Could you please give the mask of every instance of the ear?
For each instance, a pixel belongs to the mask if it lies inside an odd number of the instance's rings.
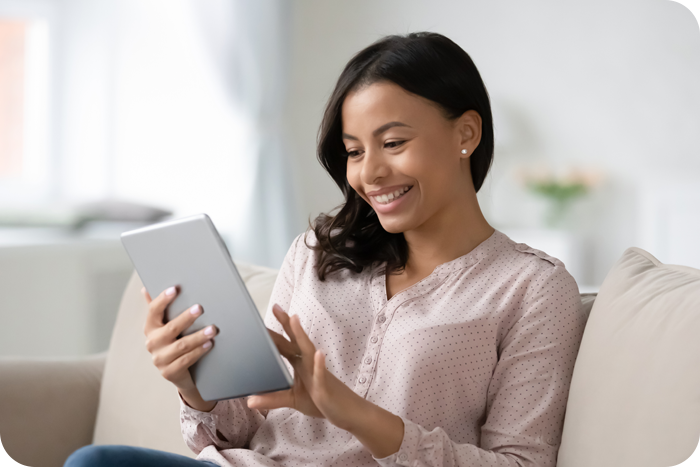
[[[462,158],[469,158],[478,145],[481,139],[482,129],[482,119],[478,112],[474,110],[468,110],[459,117],[456,122],[456,129],[458,133],[460,152],[463,148],[467,150],[467,154],[461,154]]]

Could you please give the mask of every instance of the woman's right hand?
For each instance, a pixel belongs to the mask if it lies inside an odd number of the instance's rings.
[[[179,339],[176,337],[190,326],[202,312],[202,306],[197,304],[184,311],[167,323],[163,323],[165,309],[174,299],[177,295],[177,287],[169,287],[153,300],[144,287],[142,291],[149,305],[149,309],[144,329],[146,337],[146,349],[151,353],[153,362],[164,378],[174,384],[187,403],[194,408],[203,411],[210,411],[216,403],[203,400],[192,379],[188,368],[213,347],[213,337],[218,333],[218,329],[213,325]]]

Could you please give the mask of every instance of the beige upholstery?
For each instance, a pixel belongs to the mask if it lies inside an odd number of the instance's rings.
[[[0,438],[7,453],[22,464],[34,467],[51,466],[61,466],[67,456],[76,449],[91,442],[97,408],[100,385],[106,352],[85,358],[75,359],[0,358]]]
[[[694,405],[682,385],[697,382],[699,321],[696,270],[660,266],[650,256],[630,254],[628,250],[603,284],[600,299],[594,294],[582,294],[582,312],[591,316],[577,361],[564,426],[564,436],[559,458],[559,467],[636,467],[650,465],[641,459],[620,456],[642,447],[658,448],[661,442],[670,444],[659,452],[667,453],[674,449],[674,460],[687,454],[694,427],[689,418],[676,418],[672,426],[659,424],[658,412],[648,410],[674,406],[668,392],[660,399],[657,390],[677,388],[674,396],[688,402],[688,413],[698,410],[697,384]],[[141,282],[134,273],[124,293],[102,377],[99,406],[96,400],[104,355],[71,361],[39,361],[24,359],[0,359],[0,435],[9,454],[21,463],[35,467],[61,466],[69,453],[88,442],[143,446],[193,456],[184,444],[179,429],[179,404],[175,388],[160,377],[144,347],[143,324],[147,306],[140,293]],[[277,274],[276,270],[238,264],[259,310],[264,312]],[[666,428],[666,436],[653,440],[642,438],[633,443],[628,433],[643,434],[645,424],[650,420]],[[654,376],[639,380],[646,370]],[[669,276],[684,278],[681,282],[672,282]],[[624,285],[627,280],[635,280],[634,287]],[[661,301],[668,306],[664,308],[653,308]],[[622,461],[614,463],[606,462],[612,458]]]
[[[629,248],[612,268],[602,285],[588,320],[575,366],[567,407],[564,430],[558,458],[558,467],[664,467],[677,465],[689,457],[696,448],[700,434],[700,269],[663,264],[647,252],[638,248]]]

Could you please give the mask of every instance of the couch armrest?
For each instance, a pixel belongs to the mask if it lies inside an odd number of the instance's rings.
[[[36,467],[61,467],[68,456],[76,449],[92,442],[102,375],[107,352],[79,358],[40,358],[0,357],[0,439],[7,453],[20,464]]]

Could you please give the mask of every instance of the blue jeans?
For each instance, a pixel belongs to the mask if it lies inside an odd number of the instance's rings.
[[[198,460],[177,454],[146,448],[121,445],[87,445],[78,449],[69,456],[63,467],[219,467],[218,465],[210,462]]]

